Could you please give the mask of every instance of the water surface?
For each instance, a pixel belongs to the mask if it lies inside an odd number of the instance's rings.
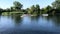
[[[46,34],[44,33],[49,34],[60,34],[60,16],[27,16],[29,15],[23,17],[17,16],[0,16],[0,34]]]

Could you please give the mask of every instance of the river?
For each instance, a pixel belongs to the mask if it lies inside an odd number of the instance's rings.
[[[27,15],[23,17],[17,16],[0,16],[0,34],[46,34],[44,33],[49,34],[60,34],[60,16],[31,16]]]

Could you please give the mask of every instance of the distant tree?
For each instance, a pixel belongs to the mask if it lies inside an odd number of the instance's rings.
[[[52,4],[53,8],[57,9],[60,8],[60,0],[55,0]]]
[[[14,10],[12,6],[11,8],[10,8],[12,12]]]
[[[52,10],[52,7],[48,5],[45,9],[44,7],[44,13],[46,14]]]
[[[37,15],[38,14],[40,14],[40,7],[37,3],[36,8]]]
[[[45,13],[45,9],[43,8],[39,11],[41,11],[41,14]]]
[[[48,5],[46,8],[46,11],[49,12],[52,10],[52,7]]]
[[[8,8],[4,10],[6,10],[6,12],[10,12],[11,10],[12,9]]]
[[[32,5],[30,10],[31,12],[29,13],[33,14],[34,13],[36,8],[34,7],[36,6]]]
[[[0,14],[2,14],[3,10],[4,9],[0,8]]]
[[[55,0],[52,4],[52,5],[55,10],[55,14],[60,14],[60,0]]]
[[[30,8],[27,8],[26,10],[29,15],[31,13]]]
[[[54,9],[50,6],[49,5],[46,7],[47,13],[47,14],[54,15],[55,13]]]
[[[22,9],[22,12],[24,12],[24,14],[28,14],[28,11],[26,9]]]
[[[20,2],[16,1],[14,2],[13,2],[15,9],[21,10],[22,6],[23,6]]]
[[[48,5],[47,7],[43,8],[39,11],[41,11],[41,14],[46,14],[52,10],[52,7]]]
[[[0,12],[4,11],[2,10],[4,9],[0,8]]]
[[[48,11],[52,9],[52,7],[48,5],[46,8]]]

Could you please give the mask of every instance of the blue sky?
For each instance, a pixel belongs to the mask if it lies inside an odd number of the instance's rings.
[[[23,7],[24,9],[32,6],[33,5],[39,4],[40,6],[40,8],[46,7],[48,5],[52,5],[50,4],[56,0],[0,0],[0,8],[4,8],[2,9],[8,8],[12,6],[13,6],[13,2],[15,1],[19,1],[22,5],[23,3]]]

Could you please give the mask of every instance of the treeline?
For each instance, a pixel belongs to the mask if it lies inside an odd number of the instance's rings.
[[[0,14],[4,13],[5,12],[15,12],[19,13],[23,14],[21,13],[27,14],[31,14],[35,15],[46,14],[53,15],[57,15],[58,14],[59,16],[60,12],[60,1],[59,0],[55,0],[52,4],[52,6],[48,5],[47,7],[41,9],[39,5],[40,4],[32,5],[30,8],[22,9],[23,5],[19,2],[17,1],[13,2],[13,6],[9,8],[5,9],[0,8]]]

